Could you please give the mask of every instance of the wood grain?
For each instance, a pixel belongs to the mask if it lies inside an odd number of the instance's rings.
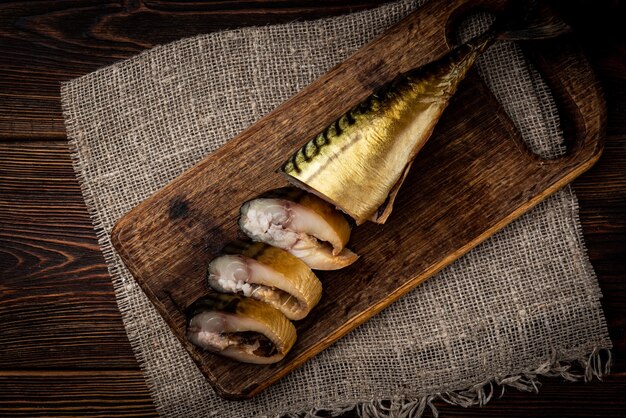
[[[558,50],[552,45],[532,48],[534,58],[547,75],[561,110],[569,146],[566,155],[556,160],[542,160],[527,149],[505,113],[480,80],[471,77],[463,84],[426,147],[418,157],[402,189],[392,217],[384,227],[368,223],[354,230],[351,245],[363,258],[343,271],[319,273],[325,292],[321,302],[308,318],[297,323],[299,340],[283,362],[264,367],[239,364],[205,352],[191,345],[186,336],[184,309],[208,290],[204,280],[206,264],[238,233],[236,221],[240,204],[254,197],[260,191],[282,186],[285,181],[273,172],[291,152],[369,94],[374,87],[408,69],[435,60],[447,49],[445,33],[450,16],[469,6],[463,1],[426,5],[349,58],[127,214],[117,223],[112,235],[114,245],[139,284],[174,331],[219,394],[232,399],[252,397],[462,255],[591,166],[601,152],[605,118],[604,103],[593,75],[585,60],[561,39]],[[184,202],[185,213],[172,216],[172,205]],[[323,101],[332,94],[336,101]]]
[[[47,371],[27,371],[0,372],[0,385],[3,389],[0,393],[0,416],[20,417],[51,416],[104,416],[153,417],[157,416],[151,401],[141,372],[137,370],[129,371],[77,371],[69,372]]]
[[[191,1],[187,2],[165,1],[102,1],[80,0],[66,1],[45,0],[36,2],[16,1],[0,3],[0,100],[0,138],[43,139],[66,139],[60,102],[60,83],[90,72],[119,60],[133,56],[145,49],[185,37],[220,30],[245,26],[292,22],[296,20],[339,14],[371,7],[376,2],[346,1],[262,1],[258,2],[228,1],[213,2]]]
[[[41,179],[55,179],[44,187],[37,180],[20,185],[13,182],[9,196],[19,190],[23,204],[16,197],[8,212],[19,211],[24,215],[6,223],[29,231],[28,236],[8,236],[0,245],[2,251],[15,240],[29,245],[33,256],[24,259],[21,265],[31,276],[24,275],[20,285],[22,297],[8,306],[0,303],[0,315],[10,321],[18,320],[18,310],[28,309],[33,314],[25,325],[40,324],[36,338],[21,338],[18,331],[7,338],[0,330],[0,340],[6,347],[15,346],[12,366],[7,356],[1,363],[0,394],[10,394],[0,399],[0,416],[138,415],[136,404],[140,397],[147,406],[152,402],[146,389],[138,389],[140,382],[129,383],[125,378],[114,378],[118,389],[115,403],[108,402],[109,395],[92,384],[80,385],[80,379],[63,378],[62,373],[77,369],[97,373],[99,358],[112,376],[124,376],[129,364],[131,360],[119,356],[122,351],[132,356],[128,342],[96,349],[107,338],[118,339],[122,330],[120,314],[108,329],[83,329],[85,345],[79,354],[59,340],[56,351],[46,353],[59,370],[56,375],[37,367],[45,367],[38,345],[48,339],[54,340],[59,331],[56,314],[32,308],[33,301],[63,292],[69,287],[76,299],[96,309],[113,310],[115,305],[112,290],[109,297],[89,291],[90,283],[97,288],[104,283],[100,274],[84,276],[57,268],[57,279],[52,282],[32,277],[51,244],[40,240],[39,234],[49,234],[50,226],[45,216],[51,205],[59,207],[54,216],[70,229],[91,230],[91,224],[85,210],[76,208],[66,198],[45,192],[47,187],[75,188],[79,200],[76,179],[68,176],[70,163],[67,151],[58,152],[52,164],[43,164],[40,157],[51,147],[66,149],[58,92],[58,83],[135,53],[116,51],[110,39],[117,37],[114,28],[104,34],[92,32],[93,23],[110,13],[102,1],[51,1],[14,1],[0,4],[0,126],[0,140],[16,141],[10,147],[21,152],[20,165],[24,172],[36,171]],[[613,374],[601,382],[571,384],[557,379],[545,379],[538,395],[509,391],[500,399],[493,399],[486,407],[465,409],[437,402],[441,417],[479,416],[484,417],[552,417],[625,416],[626,322],[626,226],[626,34],[623,30],[624,2],[560,1],[560,10],[574,27],[574,34],[589,56],[604,87],[609,111],[606,148],[598,163],[573,183],[581,206],[580,214],[586,242],[604,297],[602,302],[615,348]],[[147,25],[137,34],[147,42],[163,33],[172,39],[204,32],[203,25],[216,29],[246,25],[247,16],[253,13],[261,24],[272,23],[287,15],[292,20],[327,15],[326,6],[333,3],[338,8],[373,7],[378,1],[315,2],[290,0],[282,2],[211,2],[226,13],[209,17],[199,12],[192,29],[179,24],[178,7],[208,2],[171,2],[159,10],[169,19],[153,30]],[[58,229],[56,247],[72,253],[77,258],[92,257],[93,249],[75,245],[73,239],[63,239],[64,227]],[[110,2],[133,16],[142,1]],[[32,25],[32,35],[20,29],[21,18],[42,17]],[[65,316],[64,328],[83,321],[80,315]],[[4,299],[4,265],[0,264],[0,302]],[[44,19],[56,9],[74,11]],[[134,35],[128,28],[121,27],[132,45]],[[24,381],[13,373],[21,370],[31,376]],[[100,44],[100,48],[77,48],[81,44]],[[4,172],[0,169],[0,188],[5,184]],[[6,367],[13,367],[8,376],[1,371]],[[4,157],[4,147],[0,152],[0,162]],[[33,138],[48,141],[32,143]],[[343,417],[356,417],[352,411]],[[64,204],[72,209],[63,213]],[[38,214],[31,220],[28,213]],[[103,265],[98,259],[92,265]],[[76,286],[77,277],[83,286]]]
[[[0,287],[0,369],[69,367],[94,368],[106,368],[111,362],[118,368],[136,368],[136,361],[128,345],[126,336],[113,295],[113,291],[108,272],[96,241],[69,158],[69,153],[66,143],[0,143],[0,171],[2,178],[0,185],[0,269],[2,278]]]

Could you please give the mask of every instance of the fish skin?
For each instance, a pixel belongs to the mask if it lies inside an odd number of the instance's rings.
[[[288,319],[295,320],[303,319],[320,300],[322,291],[322,285],[318,278],[302,260],[282,249],[274,247],[264,243],[244,241],[235,241],[228,244],[223,250],[223,255],[213,260],[209,265],[209,286],[213,287],[211,280],[212,264],[221,257],[235,255],[241,257],[248,266],[248,276],[246,283],[263,286],[268,289],[279,290],[290,296],[286,299],[272,300],[265,300],[253,294],[252,297],[267,303],[280,310]],[[275,272],[267,277],[254,277],[250,263],[256,262]]]
[[[297,338],[295,326],[279,311],[262,302],[236,295],[211,292],[201,297],[188,307],[186,313],[188,321],[187,336],[192,343],[204,349],[239,361],[258,364],[266,364],[278,362],[283,359],[293,346]],[[233,333],[254,332],[262,335],[269,339],[275,346],[275,354],[268,357],[258,355],[235,345],[219,350],[214,347],[202,345],[198,337],[202,324],[194,324],[203,314],[212,312],[221,315],[224,319],[221,333]],[[246,326],[229,327],[228,322],[229,317],[245,322]]]
[[[293,154],[277,171],[285,174],[291,183],[313,193],[336,206],[354,219],[357,225],[369,220],[383,224],[391,212],[395,197],[417,153],[425,144],[459,84],[480,55],[495,39],[494,32],[488,32],[456,48],[439,60],[400,75],[369,96],[330,125]]]

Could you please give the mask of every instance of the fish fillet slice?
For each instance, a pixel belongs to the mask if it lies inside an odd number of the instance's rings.
[[[266,304],[249,298],[245,298],[235,295],[211,293],[196,300],[187,310],[188,323],[187,336],[192,343],[208,351],[222,355],[243,362],[259,364],[275,363],[283,359],[296,341],[296,331],[294,326],[282,313]]]
[[[357,255],[345,247],[350,237],[350,226],[342,213],[320,198],[297,188],[282,188],[265,193],[257,198],[247,202],[241,206],[239,224],[241,230],[253,240],[284,249],[302,260],[312,269],[333,270],[345,267],[357,260]]]
[[[284,250],[266,244],[239,241],[228,245],[224,250],[225,254],[212,260],[208,269],[208,283],[216,291],[226,293],[235,293],[267,303],[279,310],[288,318],[292,320],[298,320],[304,318],[319,301],[321,297],[322,286],[319,280],[305,263],[293,255]]]

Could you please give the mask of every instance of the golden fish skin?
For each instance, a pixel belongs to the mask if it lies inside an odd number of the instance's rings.
[[[290,320],[302,320],[320,300],[322,291],[322,284],[316,276],[306,264],[298,258],[286,251],[263,243],[256,243],[245,241],[235,241],[224,247],[222,255],[212,260],[208,268],[208,285],[218,292],[241,294],[269,304],[280,311]]]
[[[458,86],[481,53],[494,41],[493,34],[487,34],[456,48],[441,59],[425,66],[402,74],[345,114],[297,151],[279,168],[293,184],[320,196],[352,217],[358,225],[368,220],[384,224],[392,209],[393,202],[415,156],[430,136],[438,120]]]
[[[257,364],[270,364],[282,360],[292,347],[296,340],[296,331],[294,326],[282,313],[266,304],[252,299],[230,294],[209,293],[195,301],[187,310],[188,325],[187,330],[187,337],[194,344],[208,351],[228,357],[238,361]]]

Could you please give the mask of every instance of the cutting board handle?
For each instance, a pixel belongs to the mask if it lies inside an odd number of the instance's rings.
[[[565,141],[566,153],[558,158],[547,159],[539,156],[526,148],[531,160],[539,164],[570,166],[579,164],[581,160],[589,161],[591,166],[600,157],[604,144],[604,133],[606,118],[606,103],[599,83],[589,63],[581,50],[577,47],[573,36],[570,34],[552,39],[519,42],[525,55],[536,67],[551,91],[559,112],[560,122]],[[507,0],[460,0],[451,13],[446,25],[445,32],[446,42],[450,44],[459,23],[470,14],[482,10],[496,15],[507,7]],[[542,4],[539,13],[559,14],[547,4]]]
[[[572,165],[578,163],[582,160],[593,163],[600,157],[604,144],[604,134],[606,118],[606,104],[602,90],[598,81],[595,76],[589,63],[581,51],[575,46],[572,34],[557,39],[537,41],[522,43],[522,49],[541,74],[551,91],[558,108],[561,124],[567,150],[562,157],[551,159],[538,158],[541,164],[549,164]]]

